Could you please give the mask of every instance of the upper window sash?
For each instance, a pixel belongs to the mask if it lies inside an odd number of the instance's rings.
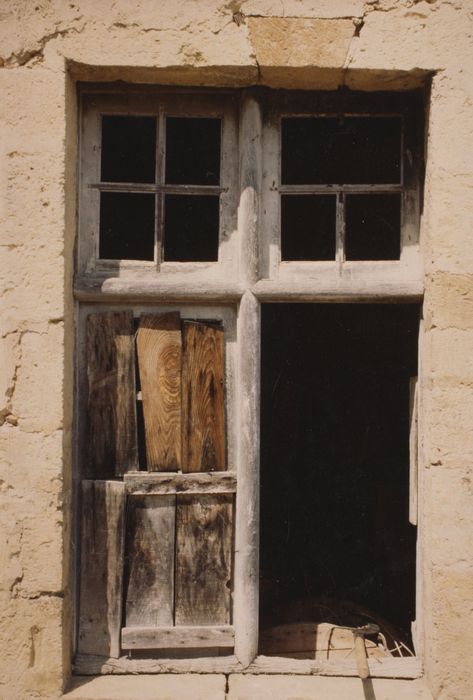
[[[119,272],[132,274],[134,270],[149,275],[184,270],[194,276],[204,275],[208,279],[230,266],[236,255],[237,164],[236,104],[233,95],[189,94],[98,94],[85,92],[81,95],[82,109],[81,136],[78,274]],[[184,119],[189,119],[192,128],[187,128]],[[122,141],[125,145],[120,153],[119,145]],[[142,235],[133,237],[136,230]]]

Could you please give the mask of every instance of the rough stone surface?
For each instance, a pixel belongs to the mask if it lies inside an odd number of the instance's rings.
[[[224,675],[208,675],[190,674],[172,675],[162,674],[158,675],[143,675],[138,678],[133,676],[117,677],[106,677],[91,679],[87,677],[79,677],[75,679],[70,690],[63,695],[63,700],[138,700],[173,700],[179,698],[179,700],[225,700],[226,679]]]
[[[431,84],[426,91],[426,172],[421,231],[425,284],[424,322],[420,341],[421,377],[421,552],[419,570],[422,606],[425,678],[434,700],[470,700],[473,696],[473,523],[472,519],[473,411],[473,245],[473,0],[188,0],[183,4],[172,0],[100,0],[3,0],[0,7],[0,291],[1,295],[0,516],[2,539],[0,551],[0,699],[5,700],[60,698],[70,673],[71,587],[69,568],[74,316],[71,288],[75,231],[77,115],[74,80],[116,80],[183,85],[267,85],[313,89],[403,89]],[[229,697],[293,697],[356,698],[355,679],[274,679],[231,677]],[[116,678],[112,695],[103,695],[104,680],[83,682],[70,697],[119,698],[126,679]],[[377,699],[403,699],[398,681],[374,681],[373,686]],[[210,683],[206,697],[223,697],[224,684],[221,677]],[[405,685],[414,697],[425,698],[420,682]],[[198,689],[191,678],[186,688]]]
[[[407,681],[395,681],[380,679],[369,679],[363,683],[360,679],[352,678],[336,678],[293,676],[256,676],[250,675],[230,675],[229,682],[228,700],[325,700],[332,698],[339,700],[365,700],[369,698],[376,700],[432,700],[432,696],[422,680]]]

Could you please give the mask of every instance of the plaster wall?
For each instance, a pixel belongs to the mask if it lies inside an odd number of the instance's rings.
[[[123,80],[166,84],[295,87],[315,89],[403,89],[421,86],[432,71],[426,131],[427,162],[421,232],[425,279],[424,321],[421,342],[422,384],[421,426],[423,444],[421,510],[422,553],[419,584],[422,590],[425,682],[435,700],[470,700],[473,695],[473,438],[473,245],[473,0],[185,0],[138,0],[132,4],[123,0],[4,0],[0,7],[0,207],[1,254],[0,507],[2,542],[0,553],[0,699],[60,698],[70,674],[70,551],[73,321],[72,270],[75,223],[76,106],[75,80]],[[266,697],[269,688],[249,687],[247,678],[244,697]],[[384,681],[386,697],[398,697],[394,681]],[[236,694],[242,683],[237,678],[229,689]],[[338,697],[325,689],[323,697]]]

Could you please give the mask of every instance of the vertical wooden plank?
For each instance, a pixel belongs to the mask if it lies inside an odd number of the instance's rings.
[[[177,499],[176,528],[176,562],[175,621],[176,625],[198,625],[229,624],[231,615],[231,582],[233,499],[232,495],[212,495],[190,496],[179,495]]]
[[[84,471],[87,476],[101,478],[120,475],[129,470],[138,469],[136,425],[134,347],[133,312],[122,311],[90,314],[87,319],[87,366],[88,388],[88,438],[87,442],[88,458]]]
[[[417,376],[410,378],[410,423],[409,446],[410,472],[409,470],[409,522],[413,525],[417,525],[418,513],[418,405]]]
[[[145,315],[141,317],[137,338],[137,348],[143,406],[146,441],[147,467],[149,471],[177,471],[181,464],[181,340],[180,317],[178,311],[159,315]]]
[[[226,469],[225,413],[224,394],[224,328],[204,322],[184,321],[183,326],[182,412],[183,432],[183,457],[182,472],[221,471]]]
[[[82,526],[81,549],[79,633],[78,648],[79,653],[119,657],[120,653],[120,632],[121,626],[125,503],[125,486],[121,481],[82,481]]]
[[[237,334],[239,347],[237,377],[239,389],[237,434],[238,434],[237,490],[236,503],[234,601],[235,653],[240,663],[245,667],[251,663],[257,654],[258,644],[259,587],[259,493],[260,425],[259,421],[260,401],[260,303],[248,289],[242,297],[238,313]]]
[[[173,625],[175,522],[175,495],[163,496],[132,496],[128,498],[127,519],[126,553],[128,576],[128,583],[126,593],[126,627],[139,626],[149,627]]]

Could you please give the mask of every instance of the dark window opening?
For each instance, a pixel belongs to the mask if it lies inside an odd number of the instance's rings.
[[[302,195],[283,195],[281,199],[281,260],[334,260],[336,249],[336,199],[334,195],[324,196]]]
[[[102,125],[101,182],[155,183],[156,138],[156,118],[152,117],[117,116],[102,116]]]
[[[168,117],[166,121],[166,184],[206,185],[220,185],[220,144],[221,120],[216,118],[202,118]]]
[[[401,179],[401,129],[402,123],[400,117],[373,117],[288,117],[282,119],[282,173],[281,180],[283,184],[376,184],[399,183]]]
[[[401,199],[399,194],[378,194],[374,195],[346,195],[346,260],[395,260],[400,258],[400,221]]]
[[[196,261],[216,261],[218,257],[219,227],[219,197],[208,195],[165,195],[165,217],[164,250],[163,256],[164,260],[185,262]]]
[[[260,654],[275,652],[269,645],[272,627],[297,623],[328,623],[353,626],[382,620],[397,639],[410,646],[410,625],[415,616],[415,570],[416,528],[409,524],[409,379],[417,374],[417,347],[419,312],[417,305],[325,304],[266,304],[262,310],[261,445]],[[303,656],[303,649],[294,650],[280,645],[278,655]]]
[[[155,198],[154,194],[112,192],[100,192],[100,236],[99,257],[103,259],[119,259],[152,261],[154,257],[154,242]]]

